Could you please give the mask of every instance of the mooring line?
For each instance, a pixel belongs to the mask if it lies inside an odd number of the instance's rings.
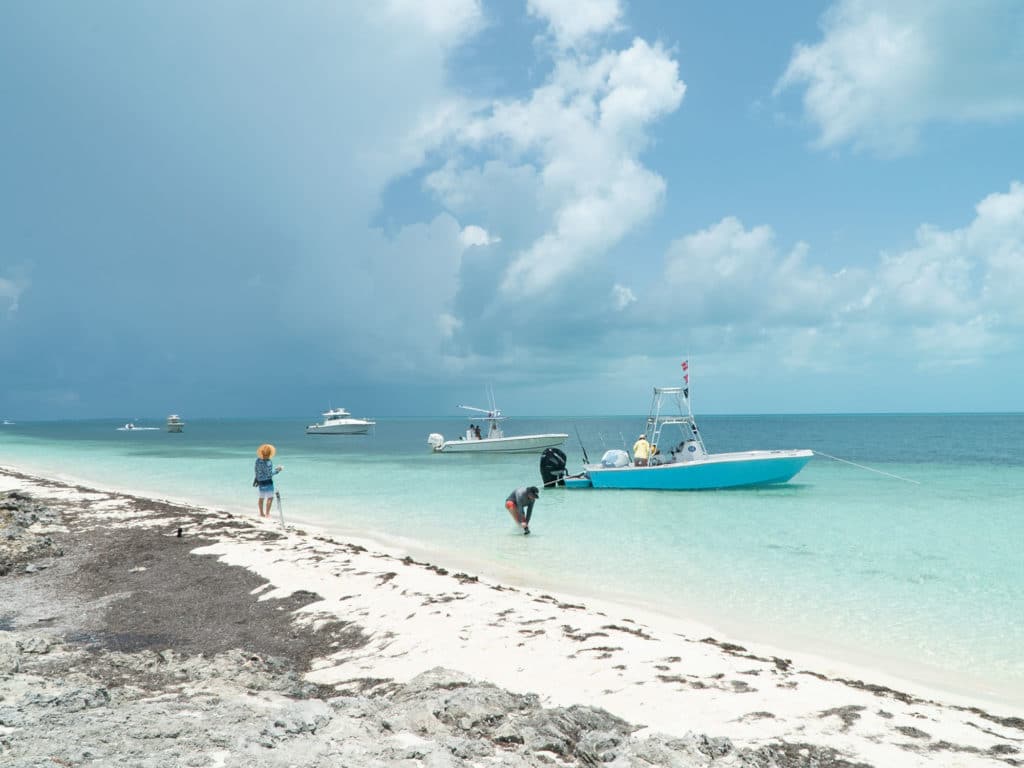
[[[851,465],[865,470],[870,471],[896,479],[915,484],[920,485],[920,481],[915,480],[879,470],[847,460],[819,451],[815,450],[814,453],[833,460]]]

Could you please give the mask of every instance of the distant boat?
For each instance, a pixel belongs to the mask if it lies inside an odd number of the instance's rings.
[[[136,426],[134,423],[130,422],[116,428],[119,431],[155,431],[160,429],[157,427],[144,427]]]
[[[375,421],[352,416],[345,408],[333,408],[321,414],[324,418],[323,423],[308,425],[305,431],[307,435],[356,435],[367,434],[369,427],[375,426]]]
[[[15,423],[10,421],[6,419],[2,420],[2,425],[15,425]]]
[[[174,414],[168,416],[166,423],[167,431],[171,433],[181,433],[183,430],[184,422],[178,415]]]
[[[484,409],[463,405],[457,407],[483,415],[483,419],[474,416],[469,418],[475,420],[484,420],[488,426],[485,434],[478,426],[471,425],[459,439],[447,440],[439,433],[431,433],[428,437],[428,444],[434,452],[445,453],[533,453],[542,451],[546,448],[562,446],[569,434],[554,433],[514,436],[505,436],[501,424],[506,418],[492,403],[492,408]]]
[[[707,452],[690,408],[689,387],[655,387],[644,434],[651,449],[672,446],[667,452],[657,451],[644,466],[635,466],[624,449],[606,451],[599,463],[585,464],[583,474],[565,477],[566,488],[591,488],[673,490],[718,489],[788,483],[813,457],[813,451],[805,449],[781,450],[757,450],[715,454]],[[662,430],[666,427],[678,427],[679,434],[671,436]],[[666,406],[674,406],[674,412],[666,412]]]

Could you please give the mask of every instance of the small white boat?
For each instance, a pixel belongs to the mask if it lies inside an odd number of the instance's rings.
[[[635,466],[626,451],[614,449],[606,452],[599,463],[586,463],[583,473],[565,478],[565,488],[591,488],[670,490],[697,490],[760,486],[789,482],[813,457],[813,451],[807,449],[755,450],[715,454],[707,452],[690,408],[689,391],[687,387],[655,387],[644,436],[654,452],[648,461]],[[666,427],[679,427],[679,432],[673,436],[662,431]]]
[[[168,416],[166,424],[167,431],[171,433],[181,433],[183,430],[184,422],[178,415],[174,414]]]
[[[533,453],[540,452],[547,448],[561,446],[569,436],[564,433],[555,433],[513,436],[505,436],[500,423],[506,419],[498,408],[484,409],[460,404],[459,408],[481,414],[484,418],[470,417],[471,419],[485,421],[487,426],[486,434],[479,426],[471,424],[464,434],[457,439],[447,440],[439,433],[431,433],[428,437],[428,444],[434,452],[445,453]]]
[[[2,423],[2,425],[15,425],[15,423],[10,421],[6,419],[4,419]]]
[[[352,416],[345,408],[333,408],[321,414],[324,418],[323,423],[308,425],[305,431],[307,435],[358,435],[367,434],[369,428],[375,425],[376,421]]]
[[[116,427],[118,431],[155,431],[159,429],[158,427],[144,427],[136,426],[133,422],[129,422],[120,427]]]

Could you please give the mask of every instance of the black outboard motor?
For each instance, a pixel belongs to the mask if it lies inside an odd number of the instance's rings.
[[[540,459],[540,472],[544,487],[549,488],[564,484],[564,479],[566,472],[566,455],[560,448],[550,447],[544,450]]]

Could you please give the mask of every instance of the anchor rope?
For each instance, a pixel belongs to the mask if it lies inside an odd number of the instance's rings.
[[[843,463],[851,465],[865,470],[870,471],[896,479],[915,484],[920,485],[920,481],[915,480],[869,467],[852,461],[847,460],[819,451],[815,450],[814,453],[821,456]]]

